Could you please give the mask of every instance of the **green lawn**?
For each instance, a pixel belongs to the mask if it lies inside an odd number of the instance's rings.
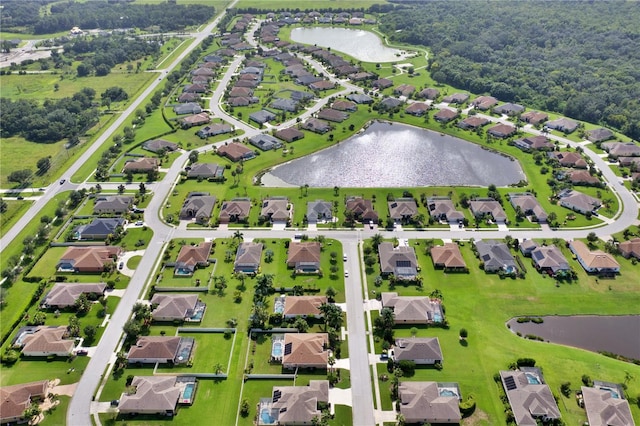
[[[67,358],[58,357],[51,361],[45,357],[22,357],[13,365],[2,365],[2,386],[24,383],[41,380],[52,380],[56,378],[60,379],[60,385],[70,384],[79,381],[88,363],[89,358],[85,356],[78,356],[71,360]]]
[[[4,198],[4,200],[7,204],[7,209],[4,213],[0,214],[0,233],[4,234],[8,230],[13,226],[30,207],[33,202],[32,201],[16,200],[8,199]]]
[[[149,227],[144,226],[142,227],[131,227],[126,230],[126,234],[117,245],[121,246],[125,250],[129,251],[136,250],[142,250],[147,248],[150,241],[153,236],[153,232]]]

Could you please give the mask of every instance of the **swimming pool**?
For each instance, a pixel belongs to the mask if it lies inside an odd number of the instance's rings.
[[[260,423],[263,424],[274,424],[276,419],[275,418],[271,416],[270,410],[267,408],[263,408],[260,413]]]
[[[449,396],[458,397],[458,395],[453,391],[449,389],[440,389],[439,391],[439,395],[442,396]]]
[[[277,297],[275,298],[274,307],[274,313],[278,313],[281,314],[284,312],[285,304],[285,298],[283,297]]]
[[[282,357],[283,351],[283,344],[281,341],[277,341],[273,343],[272,348],[272,357],[278,359]]]
[[[516,272],[516,268],[513,266],[508,266],[505,268],[505,272],[509,274],[514,273]]]
[[[620,395],[613,389],[604,387],[600,387],[600,389],[604,391],[608,391],[611,395],[612,398],[619,399],[620,397]]]
[[[441,321],[442,323],[442,316],[441,314],[436,312],[435,314],[434,312],[433,318],[434,322],[440,323]]]
[[[187,383],[183,391],[182,395],[180,399],[180,403],[185,404],[192,404],[196,385],[195,383]]]
[[[530,373],[525,373],[525,375],[527,379],[529,384],[541,384],[541,382],[538,377]]]

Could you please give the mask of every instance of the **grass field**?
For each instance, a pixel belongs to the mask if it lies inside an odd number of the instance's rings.
[[[4,200],[7,204],[7,209],[4,213],[0,214],[0,233],[4,234],[4,233],[14,225],[17,220],[19,220],[23,213],[31,207],[32,201],[18,200],[13,200],[4,198]]]

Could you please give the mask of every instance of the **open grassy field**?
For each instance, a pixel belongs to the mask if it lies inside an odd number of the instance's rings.
[[[4,233],[6,230],[10,229],[26,210],[28,210],[33,202],[24,200],[15,200],[3,198],[7,205],[7,209],[4,213],[0,214],[0,233]]]

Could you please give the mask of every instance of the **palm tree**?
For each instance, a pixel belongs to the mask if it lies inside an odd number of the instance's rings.
[[[233,239],[238,239],[238,241],[243,241],[243,234],[240,230],[236,230],[233,235]]]
[[[377,233],[374,235],[373,235],[371,239],[374,251],[377,253],[378,251],[378,246],[382,243],[383,239],[383,237],[381,234]]]
[[[337,186],[334,186],[333,191],[334,189],[334,196],[338,196],[339,194],[339,189],[341,189]]]

